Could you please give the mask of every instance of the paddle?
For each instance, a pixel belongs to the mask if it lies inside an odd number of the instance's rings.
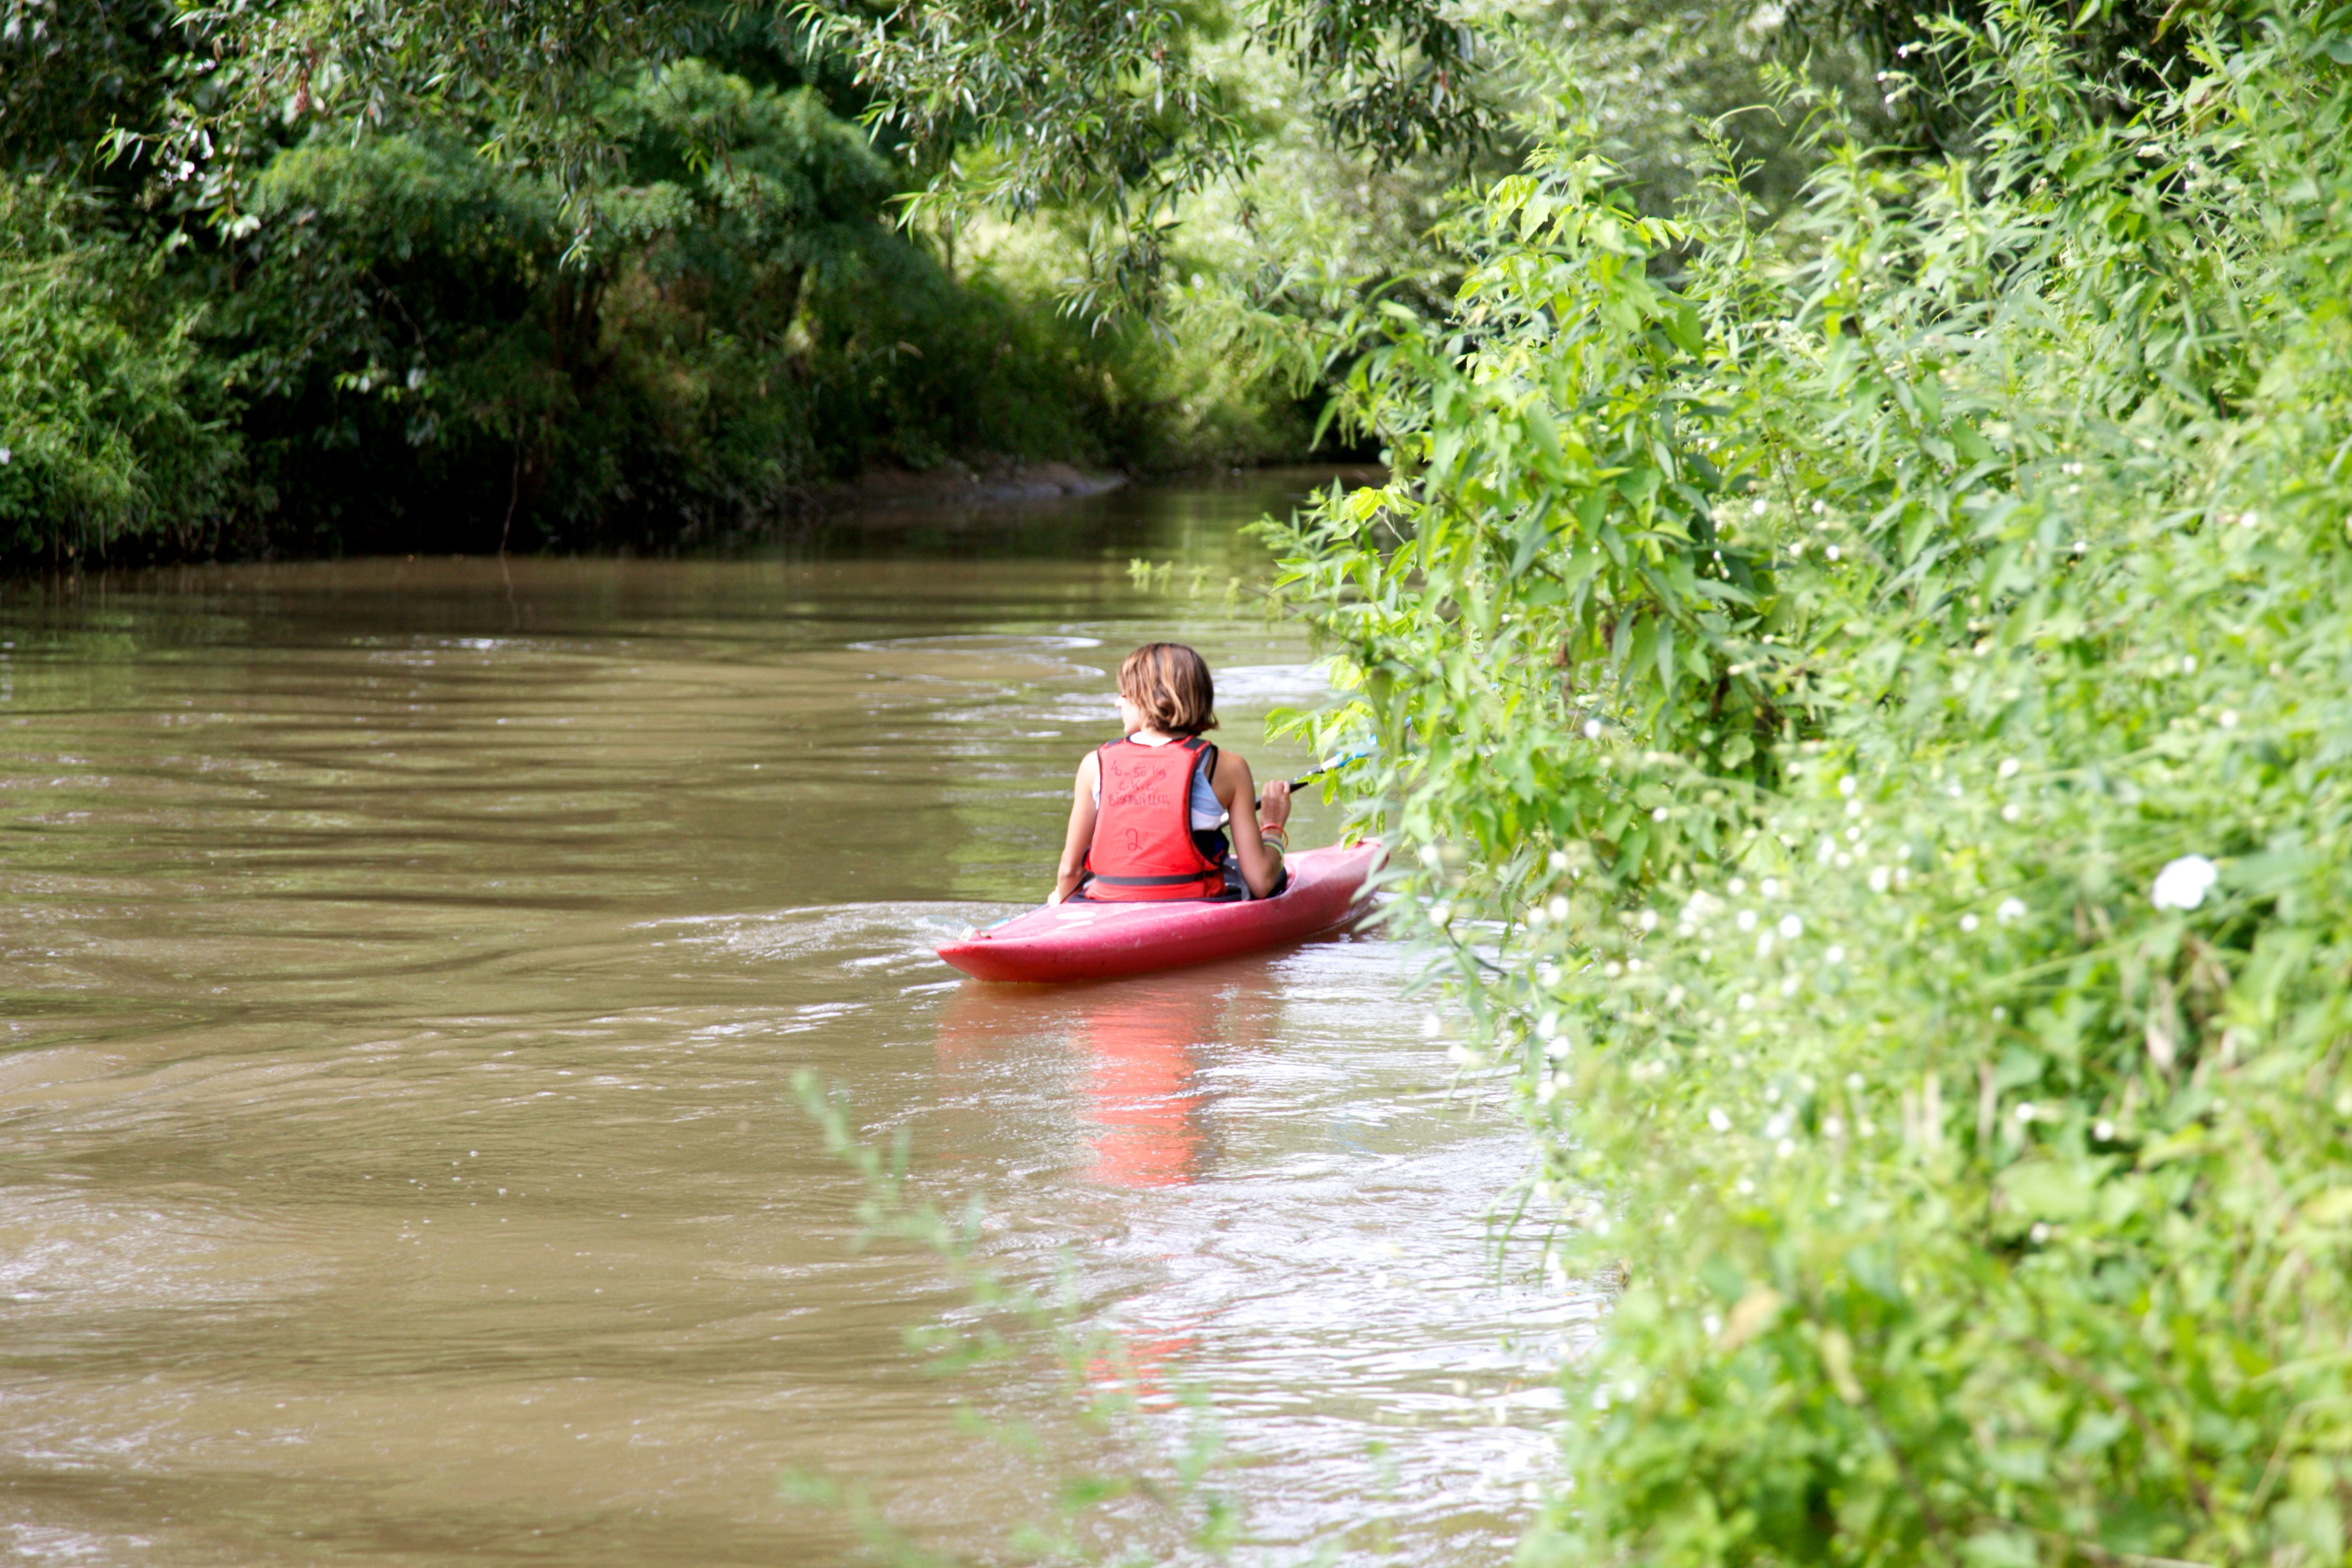
[[[1328,761],[1289,782],[1293,790],[1301,787],[1316,779],[1357,761],[1365,760],[1374,753],[1369,749]],[[1264,797],[1260,795],[1257,804],[1262,805]]]

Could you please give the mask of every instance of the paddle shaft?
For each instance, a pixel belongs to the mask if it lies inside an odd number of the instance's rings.
[[[1370,755],[1370,752],[1363,752],[1333,760],[1290,781],[1290,786],[1295,789],[1303,786],[1316,779],[1356,761],[1363,760]],[[1256,804],[1262,806],[1263,799],[1261,795]]]

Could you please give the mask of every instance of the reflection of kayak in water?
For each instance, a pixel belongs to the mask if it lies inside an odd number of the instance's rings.
[[[984,980],[1045,982],[1126,975],[1234,956],[1305,939],[1343,924],[1361,910],[1367,879],[1385,852],[1378,841],[1301,851],[1286,859],[1289,883],[1278,896],[1262,900],[1174,900],[1163,902],[1096,902],[1075,900],[1043,908],[940,946],[939,955],[956,968]]]
[[[1024,1148],[1016,1161],[1051,1161],[1036,1141],[1051,1145],[1059,1126],[1071,1125],[1087,1152],[1079,1166],[1096,1184],[1140,1189],[1180,1186],[1199,1178],[1214,1157],[1216,1138],[1209,1113],[1216,1095],[1204,1071],[1228,1069],[1276,1046],[1286,990],[1273,967],[1244,958],[1207,967],[1087,987],[974,984],[953,987],[939,1014],[936,1041],[942,1104],[952,1108],[927,1137],[945,1158],[1007,1158],[1001,1151],[1009,1138]]]

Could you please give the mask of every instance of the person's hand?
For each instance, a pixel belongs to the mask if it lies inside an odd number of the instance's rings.
[[[1053,907],[1066,900],[1067,894],[1057,886],[1049,895],[1045,902],[1046,907]]]
[[[1290,808],[1292,786],[1288,780],[1275,780],[1265,785],[1260,797],[1258,815],[1262,828],[1285,829]]]

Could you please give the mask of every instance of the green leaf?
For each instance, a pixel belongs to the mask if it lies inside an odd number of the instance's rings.
[[[2049,1159],[2031,1159],[2008,1167],[1998,1177],[1997,1185],[2006,1194],[2017,1213],[2029,1218],[2056,1222],[2074,1221],[2088,1217],[2095,1208],[2095,1172],[2086,1167]]]

